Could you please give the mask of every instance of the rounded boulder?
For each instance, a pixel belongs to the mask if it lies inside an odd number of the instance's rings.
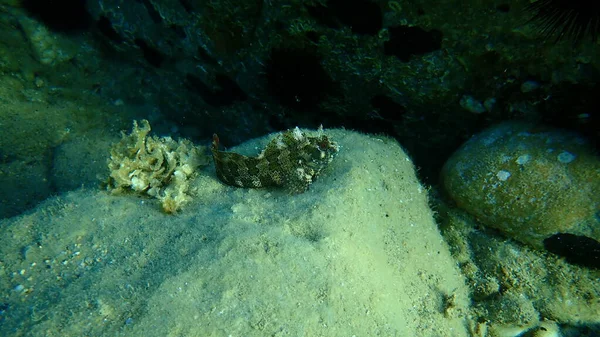
[[[473,137],[454,153],[444,165],[441,175],[443,187],[458,206],[474,216],[484,225],[500,230],[507,236],[538,248],[544,247],[544,240],[563,232],[600,241],[600,160],[584,139],[573,133],[558,129],[518,122],[506,122],[490,128]]]

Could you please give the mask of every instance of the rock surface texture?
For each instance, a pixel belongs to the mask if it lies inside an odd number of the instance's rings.
[[[544,241],[563,232],[600,241],[600,193],[600,161],[583,139],[574,134],[555,129],[514,122],[507,122],[488,129],[470,139],[448,160],[441,172],[444,188],[457,205],[476,217],[479,221],[487,226],[498,229],[511,238],[538,248],[544,247]]]
[[[433,218],[425,188],[418,182],[412,162],[395,140],[336,129],[326,131],[340,148],[339,153],[306,192],[292,195],[280,188],[247,189],[228,186],[219,181],[213,165],[205,166],[189,184],[194,196],[176,215],[166,215],[155,205],[161,201],[129,194],[117,195],[97,190],[80,190],[50,199],[28,214],[0,221],[1,257],[0,290],[4,295],[0,336],[15,336],[15,330],[26,336],[79,336],[83,334],[97,336],[341,336],[468,336],[469,291]],[[234,153],[254,157],[279,134],[273,134],[230,149]]]

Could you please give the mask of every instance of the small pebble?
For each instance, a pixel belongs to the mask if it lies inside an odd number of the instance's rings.
[[[572,162],[575,158],[576,156],[567,151],[563,151],[557,156],[558,160],[562,163],[568,163]]]
[[[527,81],[521,84],[521,91],[524,93],[532,92],[540,87],[540,85],[538,82],[529,80],[531,81]]]
[[[500,170],[497,174],[497,178],[502,181],[506,181],[511,175],[510,172],[504,170]]]
[[[460,105],[465,109],[470,112],[478,114],[482,113],[486,111],[486,109],[482,103],[474,98],[474,97],[467,95],[463,95],[460,100]]]

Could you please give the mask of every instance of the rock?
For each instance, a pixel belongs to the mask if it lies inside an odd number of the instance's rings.
[[[473,321],[478,322],[477,330],[482,331],[487,330],[489,334],[474,334],[474,336],[509,337],[519,336],[524,337],[538,336],[544,328],[554,332],[542,320],[551,320],[556,322],[563,332],[570,330],[562,336],[581,336],[588,335],[590,331],[600,332],[600,299],[600,284],[597,270],[582,267],[556,256],[513,240],[509,240],[492,230],[481,230],[481,226],[474,218],[444,202],[438,202],[435,207],[439,212],[440,228],[469,284],[473,290]]]
[[[81,330],[91,335],[164,336],[370,336],[468,336],[469,291],[439,231],[428,203],[427,190],[418,182],[412,161],[393,138],[367,136],[343,130],[326,130],[327,134],[340,146],[340,152],[305,193],[293,195],[283,189],[243,189],[225,185],[219,181],[212,165],[204,167],[190,184],[195,197],[175,216],[165,214],[156,207],[158,200],[131,194],[115,195],[100,190],[78,189],[48,200],[27,215],[0,220],[0,255],[4,272],[0,272],[0,292],[8,294],[1,304],[9,308],[0,325],[0,335],[8,335],[19,329],[25,335],[81,336]],[[275,134],[230,149],[243,155],[256,156]],[[24,290],[17,294],[11,289],[20,284]],[[33,247],[31,252],[23,253],[23,247]],[[30,308],[40,308],[33,317]]]
[[[90,137],[74,137],[54,148],[52,159],[52,165],[50,175],[51,183],[58,193],[83,187],[95,189],[104,181],[109,174],[109,172],[106,162],[110,152],[110,146],[119,140],[112,135],[106,135],[102,133],[97,133]]]
[[[41,158],[37,160],[26,161],[16,160],[6,163],[0,163],[0,194],[0,218],[9,217],[16,215],[25,210],[33,207],[39,202],[43,200],[52,194],[52,187],[48,178],[48,172],[46,158]]]
[[[447,161],[442,171],[443,187],[458,206],[473,215],[484,225],[498,229],[511,238],[542,249],[544,240],[558,233],[570,233],[600,241],[600,160],[586,144],[584,140],[576,135],[565,131],[518,122],[506,122],[490,128],[469,140]]]

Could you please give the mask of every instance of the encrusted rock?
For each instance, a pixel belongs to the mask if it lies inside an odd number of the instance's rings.
[[[544,240],[558,233],[568,233],[591,238],[600,242],[600,161],[583,139],[574,134],[555,129],[523,123],[507,122],[484,131],[467,142],[448,160],[442,171],[443,186],[457,205],[476,217],[483,224],[500,230],[508,236],[541,249]]]

